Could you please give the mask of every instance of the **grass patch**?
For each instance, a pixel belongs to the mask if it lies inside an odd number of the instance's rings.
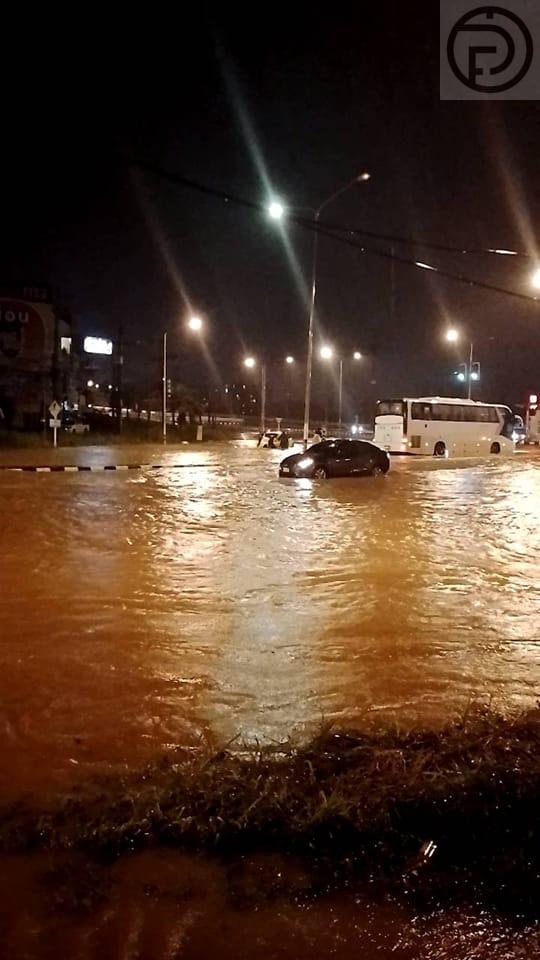
[[[50,849],[80,848],[115,855],[126,850],[161,844],[216,851],[226,855],[270,849],[304,857],[328,884],[343,883],[357,876],[415,890],[418,897],[479,895],[528,915],[538,912],[540,861],[538,814],[540,807],[540,713],[539,709],[512,720],[478,710],[440,731],[360,733],[325,729],[309,743],[298,747],[290,743],[243,754],[226,749],[217,752],[180,750],[134,775],[111,782],[101,782],[59,799],[54,807],[42,813],[21,805],[3,811],[0,820],[0,847],[6,852],[45,846]]]

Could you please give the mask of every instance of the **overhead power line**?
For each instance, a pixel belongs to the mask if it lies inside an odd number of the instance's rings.
[[[288,221],[302,228],[313,231],[372,256],[392,261],[414,268],[432,272],[438,276],[465,285],[501,294],[532,303],[539,303],[538,298],[524,293],[472,278],[460,273],[455,273],[431,264],[377,248],[373,248],[352,238],[352,236],[363,236],[383,242],[400,243],[434,249],[440,252],[492,254],[531,259],[526,254],[501,248],[463,248],[383,234],[306,218],[290,212],[287,217]],[[136,163],[138,168],[156,177],[232,205],[262,213],[267,213],[265,203],[250,201],[233,193],[217,189],[183,176],[146,163]]]

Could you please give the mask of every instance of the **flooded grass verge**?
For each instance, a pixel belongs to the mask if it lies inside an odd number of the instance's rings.
[[[540,857],[538,814],[540,807],[540,713],[538,709],[512,720],[477,710],[441,731],[386,731],[362,734],[327,728],[305,745],[283,744],[270,748],[240,752],[229,747],[216,752],[178,749],[157,764],[111,782],[103,780],[63,796],[47,810],[37,810],[34,803],[20,803],[0,811],[0,849],[4,854],[43,849],[56,852],[69,850],[112,860],[126,852],[169,846],[216,854],[230,862],[270,853],[281,858],[277,889],[294,882],[295,870],[287,877],[287,862],[302,863],[302,890],[309,896],[359,883],[410,899],[429,910],[439,904],[478,903],[530,922],[539,919]],[[265,899],[272,893],[272,879],[267,875],[263,883]]]

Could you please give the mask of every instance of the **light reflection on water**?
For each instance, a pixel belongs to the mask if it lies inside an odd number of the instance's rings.
[[[192,454],[196,468],[134,474],[0,475],[3,506],[0,629],[2,659],[0,725],[4,756],[14,773],[8,791],[142,760],[168,744],[196,742],[201,736],[267,741],[316,726],[323,717],[349,724],[386,721],[439,723],[461,711],[470,699],[492,699],[504,711],[534,704],[540,681],[540,605],[539,550],[540,460],[527,457],[487,462],[401,462],[385,480],[279,481],[275,473],[280,452],[217,447]],[[189,462],[190,451],[155,451],[153,459]]]

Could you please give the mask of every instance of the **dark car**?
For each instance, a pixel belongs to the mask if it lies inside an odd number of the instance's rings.
[[[327,477],[367,475],[377,476],[388,473],[390,463],[389,454],[374,444],[366,441],[343,439],[339,440],[327,440],[312,446],[304,453],[289,456],[280,463],[279,475],[283,477],[304,477],[322,479]]]

